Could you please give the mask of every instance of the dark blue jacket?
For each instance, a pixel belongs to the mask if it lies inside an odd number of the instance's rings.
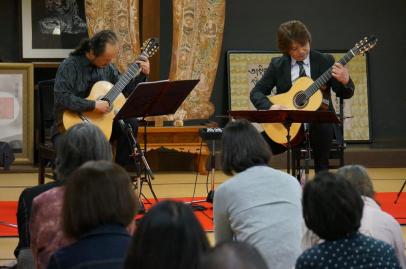
[[[72,268],[79,269],[122,269],[127,252],[130,243],[131,237],[127,232],[126,228],[120,225],[109,224],[100,226],[88,233],[80,237],[78,241],[70,245],[60,249],[52,255],[47,269],[55,269],[53,268],[64,269]]]

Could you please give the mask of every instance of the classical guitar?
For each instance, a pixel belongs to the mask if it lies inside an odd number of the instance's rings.
[[[299,110],[316,111],[324,104],[328,105],[328,98],[324,98],[320,87],[327,83],[332,76],[332,66],[315,81],[308,77],[302,77],[296,80],[288,92],[281,94],[270,96],[269,99],[273,104],[280,104],[285,106],[291,110]],[[377,38],[372,35],[361,40],[337,62],[343,65],[347,64],[354,56],[364,53],[374,47],[377,42]],[[277,143],[284,145],[287,145],[287,130],[283,124],[279,123],[267,123],[262,125],[263,129],[270,138]],[[301,123],[292,123],[290,130],[291,141],[295,141],[301,129]]]
[[[94,84],[89,95],[86,99],[91,100],[105,100],[109,102],[110,106],[110,111],[106,113],[100,113],[92,111],[88,112],[78,113],[67,110],[63,112],[63,125],[65,129],[67,129],[81,122],[86,122],[94,124],[100,128],[108,139],[111,137],[113,121],[115,116],[125,103],[126,100],[122,92],[125,87],[134,77],[138,76],[141,71],[137,63],[133,63],[129,67],[126,73],[122,75],[115,85],[107,81],[100,81]],[[137,59],[148,57],[149,58],[159,49],[159,42],[157,38],[150,38],[144,42],[141,55]]]

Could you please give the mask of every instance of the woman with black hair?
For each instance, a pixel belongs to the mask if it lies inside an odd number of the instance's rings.
[[[377,240],[359,233],[364,204],[362,198],[352,185],[348,181],[341,177],[327,172],[319,172],[314,179],[306,184],[303,191],[303,215],[305,220],[306,226],[322,239],[326,241],[305,251],[298,259],[296,265],[296,269],[319,268],[401,268],[392,247],[382,241]]]
[[[137,210],[136,198],[132,188],[130,176],[123,168],[111,162],[101,161],[92,161],[84,164],[72,174],[67,183],[63,203],[63,230],[67,237],[72,238],[77,241],[56,251],[50,258],[48,269],[59,268],[88,268],[122,269],[131,237],[127,229],[132,223]]]
[[[150,209],[138,224],[125,262],[125,269],[197,269],[200,261],[202,254],[209,250],[209,244],[206,236],[200,224],[189,207],[182,203],[168,200],[159,203]]]
[[[301,189],[298,181],[287,173],[273,169],[268,165],[271,157],[270,150],[264,139],[249,121],[243,120],[237,120],[228,124],[224,130],[222,138],[222,168],[225,173],[233,176],[221,185],[216,191],[214,197],[214,219],[216,243],[233,240],[246,242],[257,248],[266,261],[269,268],[282,269],[289,269],[293,267],[297,257],[301,254],[300,243],[302,232],[301,224],[302,220],[300,197],[301,199]]]

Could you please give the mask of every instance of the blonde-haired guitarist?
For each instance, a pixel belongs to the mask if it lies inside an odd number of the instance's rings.
[[[296,107],[290,105],[292,101],[285,103],[273,103],[267,96],[271,94],[271,91],[275,86],[277,94],[287,93],[298,78],[305,76],[309,77],[315,80],[319,77],[332,66],[331,78],[322,86],[321,91],[324,94],[318,93],[321,106],[333,112],[333,108],[329,90],[333,90],[339,97],[348,98],[352,97],[354,93],[354,84],[349,75],[347,67],[335,62],[332,55],[318,52],[310,49],[311,35],[306,26],[301,21],[293,20],[281,24],[278,29],[277,34],[277,40],[278,46],[283,54],[282,56],[273,58],[267,70],[263,76],[252,90],[250,94],[250,98],[255,107],[260,110],[301,109],[300,104]],[[316,172],[323,170],[327,170],[329,165],[328,159],[331,146],[334,135],[334,124],[310,124],[310,142],[313,152]],[[269,143],[274,154],[278,154],[286,150],[286,147],[276,143],[270,139],[265,135]],[[283,98],[274,98],[279,101]]]
[[[79,113],[93,111],[100,114],[109,113],[111,104],[105,100],[92,100],[88,98],[92,85],[99,81],[106,81],[114,84],[119,80],[120,75],[116,67],[112,64],[112,60],[117,56],[119,46],[117,37],[115,33],[109,30],[104,30],[97,33],[90,39],[84,40],[77,49],[70,54],[60,65],[56,75],[54,89],[54,105],[56,119],[52,129],[53,141],[55,143],[60,133],[64,131],[62,120],[63,112],[68,111]],[[116,162],[124,166],[130,165],[134,162],[130,159],[131,149],[126,134],[123,134],[118,123],[114,121],[113,126],[111,140],[117,140]],[[138,83],[145,81],[150,70],[150,66],[148,58],[140,58],[136,61],[139,67],[140,73],[128,83],[122,92],[124,96],[128,96]],[[128,123],[133,126],[132,128],[136,133],[138,125],[136,119],[127,119]]]

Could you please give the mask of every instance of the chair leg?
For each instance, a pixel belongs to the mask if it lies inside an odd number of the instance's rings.
[[[38,185],[41,185],[45,183],[45,162],[40,156],[39,163],[38,180]]]
[[[340,167],[343,167],[344,165],[344,149],[342,148],[340,148],[340,157],[339,164],[340,162]]]

